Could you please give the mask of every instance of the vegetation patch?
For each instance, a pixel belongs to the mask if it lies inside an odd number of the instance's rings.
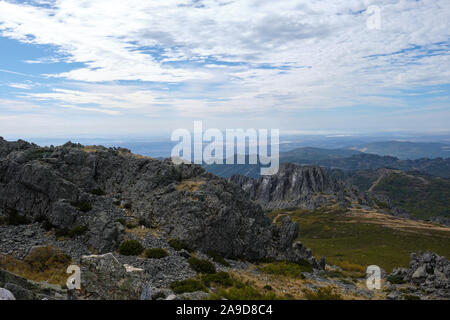
[[[321,210],[309,211],[301,209],[294,212],[280,211],[269,213],[273,217],[283,212],[291,217],[293,221],[298,222],[299,228],[299,240],[315,254],[317,259],[324,255],[329,265],[337,265],[347,271],[364,276],[367,266],[376,264],[388,272],[397,267],[408,267],[411,252],[430,251],[445,256],[450,256],[450,232],[443,229],[423,229],[420,224],[409,220],[410,227],[402,229],[396,227],[402,220],[395,217],[380,214],[389,224],[380,223],[379,216],[364,213],[356,214],[341,214],[337,215],[330,212],[322,212]],[[325,226],[330,227],[325,230]]]
[[[106,195],[105,191],[103,189],[99,188],[94,188],[96,189],[91,190],[91,193],[95,195],[101,196]]]
[[[168,242],[169,244],[174,250],[179,251],[183,249],[189,252],[193,252],[193,251],[187,244],[180,240],[176,239],[170,239]]]
[[[230,267],[230,265],[224,258],[220,253],[212,251],[208,251],[207,254],[210,258],[211,258],[216,262],[226,267]]]
[[[30,220],[26,217],[22,215],[19,214],[17,210],[13,209],[6,209],[6,214],[4,217],[0,217],[0,225],[20,225],[29,224]]]
[[[89,202],[85,201],[73,201],[75,202],[71,202],[71,205],[76,208],[80,211],[85,212],[85,213],[90,211],[91,209],[92,211],[92,206]]]
[[[136,256],[141,254],[144,250],[144,248],[140,242],[136,240],[126,240],[121,243],[119,247],[119,253],[126,256]]]
[[[58,237],[68,237],[73,238],[77,236],[82,235],[87,232],[88,228],[87,226],[82,225],[78,225],[70,229],[66,228],[58,229],[55,231],[55,236]]]
[[[233,280],[229,274],[230,273],[224,272],[217,272],[219,273],[209,274],[202,274],[201,279],[201,280],[205,286],[210,287],[212,283],[213,284],[214,284],[225,287],[229,287],[233,285],[234,284]]]
[[[302,269],[300,265],[290,262],[282,261],[284,262],[275,262],[267,264],[264,265],[258,268],[258,271],[268,274],[284,276],[285,277],[300,278],[300,279],[304,278],[304,277],[302,273]]]
[[[195,271],[199,273],[212,274],[216,273],[216,269],[213,263],[207,260],[205,260],[199,259],[195,257],[188,258],[188,262],[191,268]]]
[[[402,284],[406,282],[403,280],[403,276],[402,276],[398,274],[396,275],[391,275],[387,277],[387,281],[388,281],[393,284]]]
[[[190,292],[201,291],[208,292],[207,288],[205,287],[201,281],[193,279],[188,279],[180,281],[175,281],[170,284],[171,289],[176,293],[179,294]]]
[[[308,289],[304,290],[305,298],[305,299],[310,300],[343,300],[343,297],[332,288],[333,287],[327,286],[329,287],[322,287],[317,289],[317,291],[310,290]]]
[[[47,246],[45,247],[38,247],[32,250],[28,256],[23,260],[19,260],[10,255],[0,255],[0,268],[1,268],[30,280],[39,282],[46,281],[53,284],[64,285],[68,277],[66,273],[67,267],[71,264],[72,258],[55,247]]]
[[[146,258],[159,259],[166,257],[168,254],[167,250],[166,250],[162,248],[148,248],[150,249],[146,249],[144,255],[145,253]]]

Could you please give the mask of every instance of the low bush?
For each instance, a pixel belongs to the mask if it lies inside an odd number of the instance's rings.
[[[211,274],[204,274],[200,277],[202,281],[205,286],[210,287],[212,283],[225,287],[228,287],[233,286],[233,280],[227,272],[217,272],[219,273]]]
[[[62,285],[65,284],[68,276],[66,272],[67,267],[71,264],[71,257],[56,248],[48,246],[34,248],[24,260],[18,260],[11,255],[7,256],[0,254],[0,268],[4,269],[30,280],[41,282],[46,281],[50,283]]]
[[[186,244],[180,240],[176,239],[170,239],[168,242],[169,244],[174,250],[179,251],[183,249],[189,252],[193,252],[193,250]]]
[[[90,211],[91,209],[92,211],[92,206],[89,202],[85,201],[73,201],[75,202],[71,202],[71,205],[76,208],[80,211],[85,212],[85,213]]]
[[[126,240],[121,243],[119,247],[119,253],[126,256],[136,256],[141,254],[144,250],[144,248],[140,242],[136,240]]]
[[[275,262],[264,265],[258,268],[258,272],[259,271],[263,273],[277,275],[294,278],[305,278],[302,274],[302,268],[300,265],[290,262],[282,261],[284,262]]]
[[[274,292],[262,293],[260,291],[249,285],[244,285],[242,286],[234,286],[226,289],[224,288],[219,289],[217,293],[210,295],[209,299],[214,300],[220,300],[224,298],[228,300],[281,300],[281,298],[277,296]]]
[[[343,300],[342,296],[338,293],[334,291],[335,290],[331,287],[322,287],[318,289],[316,290],[318,291],[308,290],[309,289],[304,290],[305,298],[308,300]]]
[[[170,285],[171,288],[175,293],[180,294],[184,293],[189,292],[201,291],[208,292],[207,288],[200,281],[193,279],[186,279],[188,280],[176,281],[172,282]]]
[[[145,254],[146,258],[159,259],[168,256],[168,254],[167,250],[160,248],[151,248],[145,250]]]
[[[387,281],[388,281],[393,284],[402,284],[406,282],[403,280],[403,276],[402,276],[398,274],[396,275],[391,275],[387,277]]]
[[[20,225],[29,224],[30,220],[26,217],[24,215],[20,215],[15,209],[8,209],[6,210],[6,214],[4,217],[0,217],[0,225],[4,224],[5,225]]]
[[[195,257],[188,258],[188,262],[191,268],[195,271],[199,273],[203,273],[210,274],[216,273],[216,269],[214,265],[214,264],[207,260],[205,260],[199,259]]]
[[[230,265],[224,258],[220,253],[212,251],[208,251],[207,254],[210,258],[211,258],[216,262],[226,267],[230,267]]]
[[[72,238],[85,233],[88,229],[88,227],[83,225],[77,225],[70,229],[66,228],[56,229],[55,232],[55,236],[58,237],[68,237]]]
[[[102,196],[106,194],[104,190],[100,188],[96,188],[92,190],[91,189],[91,193],[95,195]]]
[[[403,298],[406,300],[420,300],[422,299],[418,296],[409,294],[405,294],[404,296],[403,294]]]

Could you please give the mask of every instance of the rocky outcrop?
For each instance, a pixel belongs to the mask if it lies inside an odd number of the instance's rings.
[[[123,265],[110,253],[102,255],[93,255],[81,257],[81,288],[84,298],[98,300],[133,300],[140,299],[145,281],[145,274],[143,269],[135,268],[127,265]]]
[[[349,205],[347,197],[357,197],[357,190],[343,184],[328,175],[322,168],[314,166],[300,166],[288,163],[280,166],[278,174],[268,176],[262,176],[256,180],[248,177],[237,175],[233,175],[229,180],[236,184],[249,193],[251,199],[259,203],[263,208],[268,210],[278,208],[302,207],[308,209],[314,209],[323,205],[334,202],[343,208]]]
[[[274,225],[264,214],[260,206],[249,200],[247,195],[237,185],[208,173],[201,166],[187,164],[175,165],[168,159],[164,161],[135,155],[128,150],[94,146],[86,147],[78,144],[68,143],[60,147],[39,148],[33,145],[24,150],[9,151],[13,147],[9,147],[2,146],[9,155],[0,159],[0,216],[5,221],[36,221],[58,230],[71,229],[81,226],[87,228],[84,241],[94,252],[103,253],[115,250],[124,237],[124,227],[117,221],[136,221],[153,229],[166,239],[175,238],[183,241],[191,247],[200,251],[214,251],[230,258],[243,258],[249,260],[272,259],[308,259],[315,263],[311,254],[292,241],[296,238],[296,225],[287,219],[281,228]],[[331,188],[329,180],[318,183],[321,178],[314,174],[314,179],[307,176],[305,180],[314,181],[317,190]]]
[[[0,268],[0,287],[5,289],[12,293],[16,300],[63,300],[67,299],[67,290],[63,290],[58,286],[47,283],[42,283],[31,281],[21,277]]]
[[[397,268],[389,275],[388,280],[399,283],[407,282],[417,286],[420,290],[428,295],[446,299],[450,298],[450,261],[443,256],[440,256],[434,253],[427,252],[423,253],[421,252],[418,254],[412,253],[409,268]]]
[[[14,296],[10,291],[3,288],[0,288],[0,300],[16,300]]]

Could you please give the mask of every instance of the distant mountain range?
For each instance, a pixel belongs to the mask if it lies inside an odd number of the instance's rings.
[[[423,158],[445,158],[450,157],[450,145],[441,143],[408,142],[400,141],[386,141],[384,142],[375,142],[357,146],[351,147],[351,149],[372,154],[392,156],[404,160],[410,159],[411,160]]]
[[[384,168],[389,168],[410,171],[419,171],[428,174],[440,177],[450,178],[450,158],[435,158],[433,159],[425,158],[410,160],[402,160],[396,157],[364,153],[356,150],[344,149],[325,149],[308,147],[304,147],[285,152],[281,152],[279,158],[281,163],[293,163],[301,165],[316,165],[321,167],[348,170],[366,170]],[[234,174],[239,174],[254,178],[259,176],[261,166],[245,164],[237,165],[204,165],[208,171],[220,176],[226,177],[230,177]]]

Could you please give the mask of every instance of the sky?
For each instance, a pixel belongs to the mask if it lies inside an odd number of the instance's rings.
[[[177,128],[192,129],[194,120],[203,120],[205,128],[278,128],[283,133],[359,134],[371,132],[410,132],[433,133],[450,132],[450,0],[411,1],[405,0],[362,1],[356,0],[241,0],[154,0],[150,1],[134,0],[34,0],[22,1],[0,0],[0,136],[15,138],[39,137],[142,136],[168,135]]]

